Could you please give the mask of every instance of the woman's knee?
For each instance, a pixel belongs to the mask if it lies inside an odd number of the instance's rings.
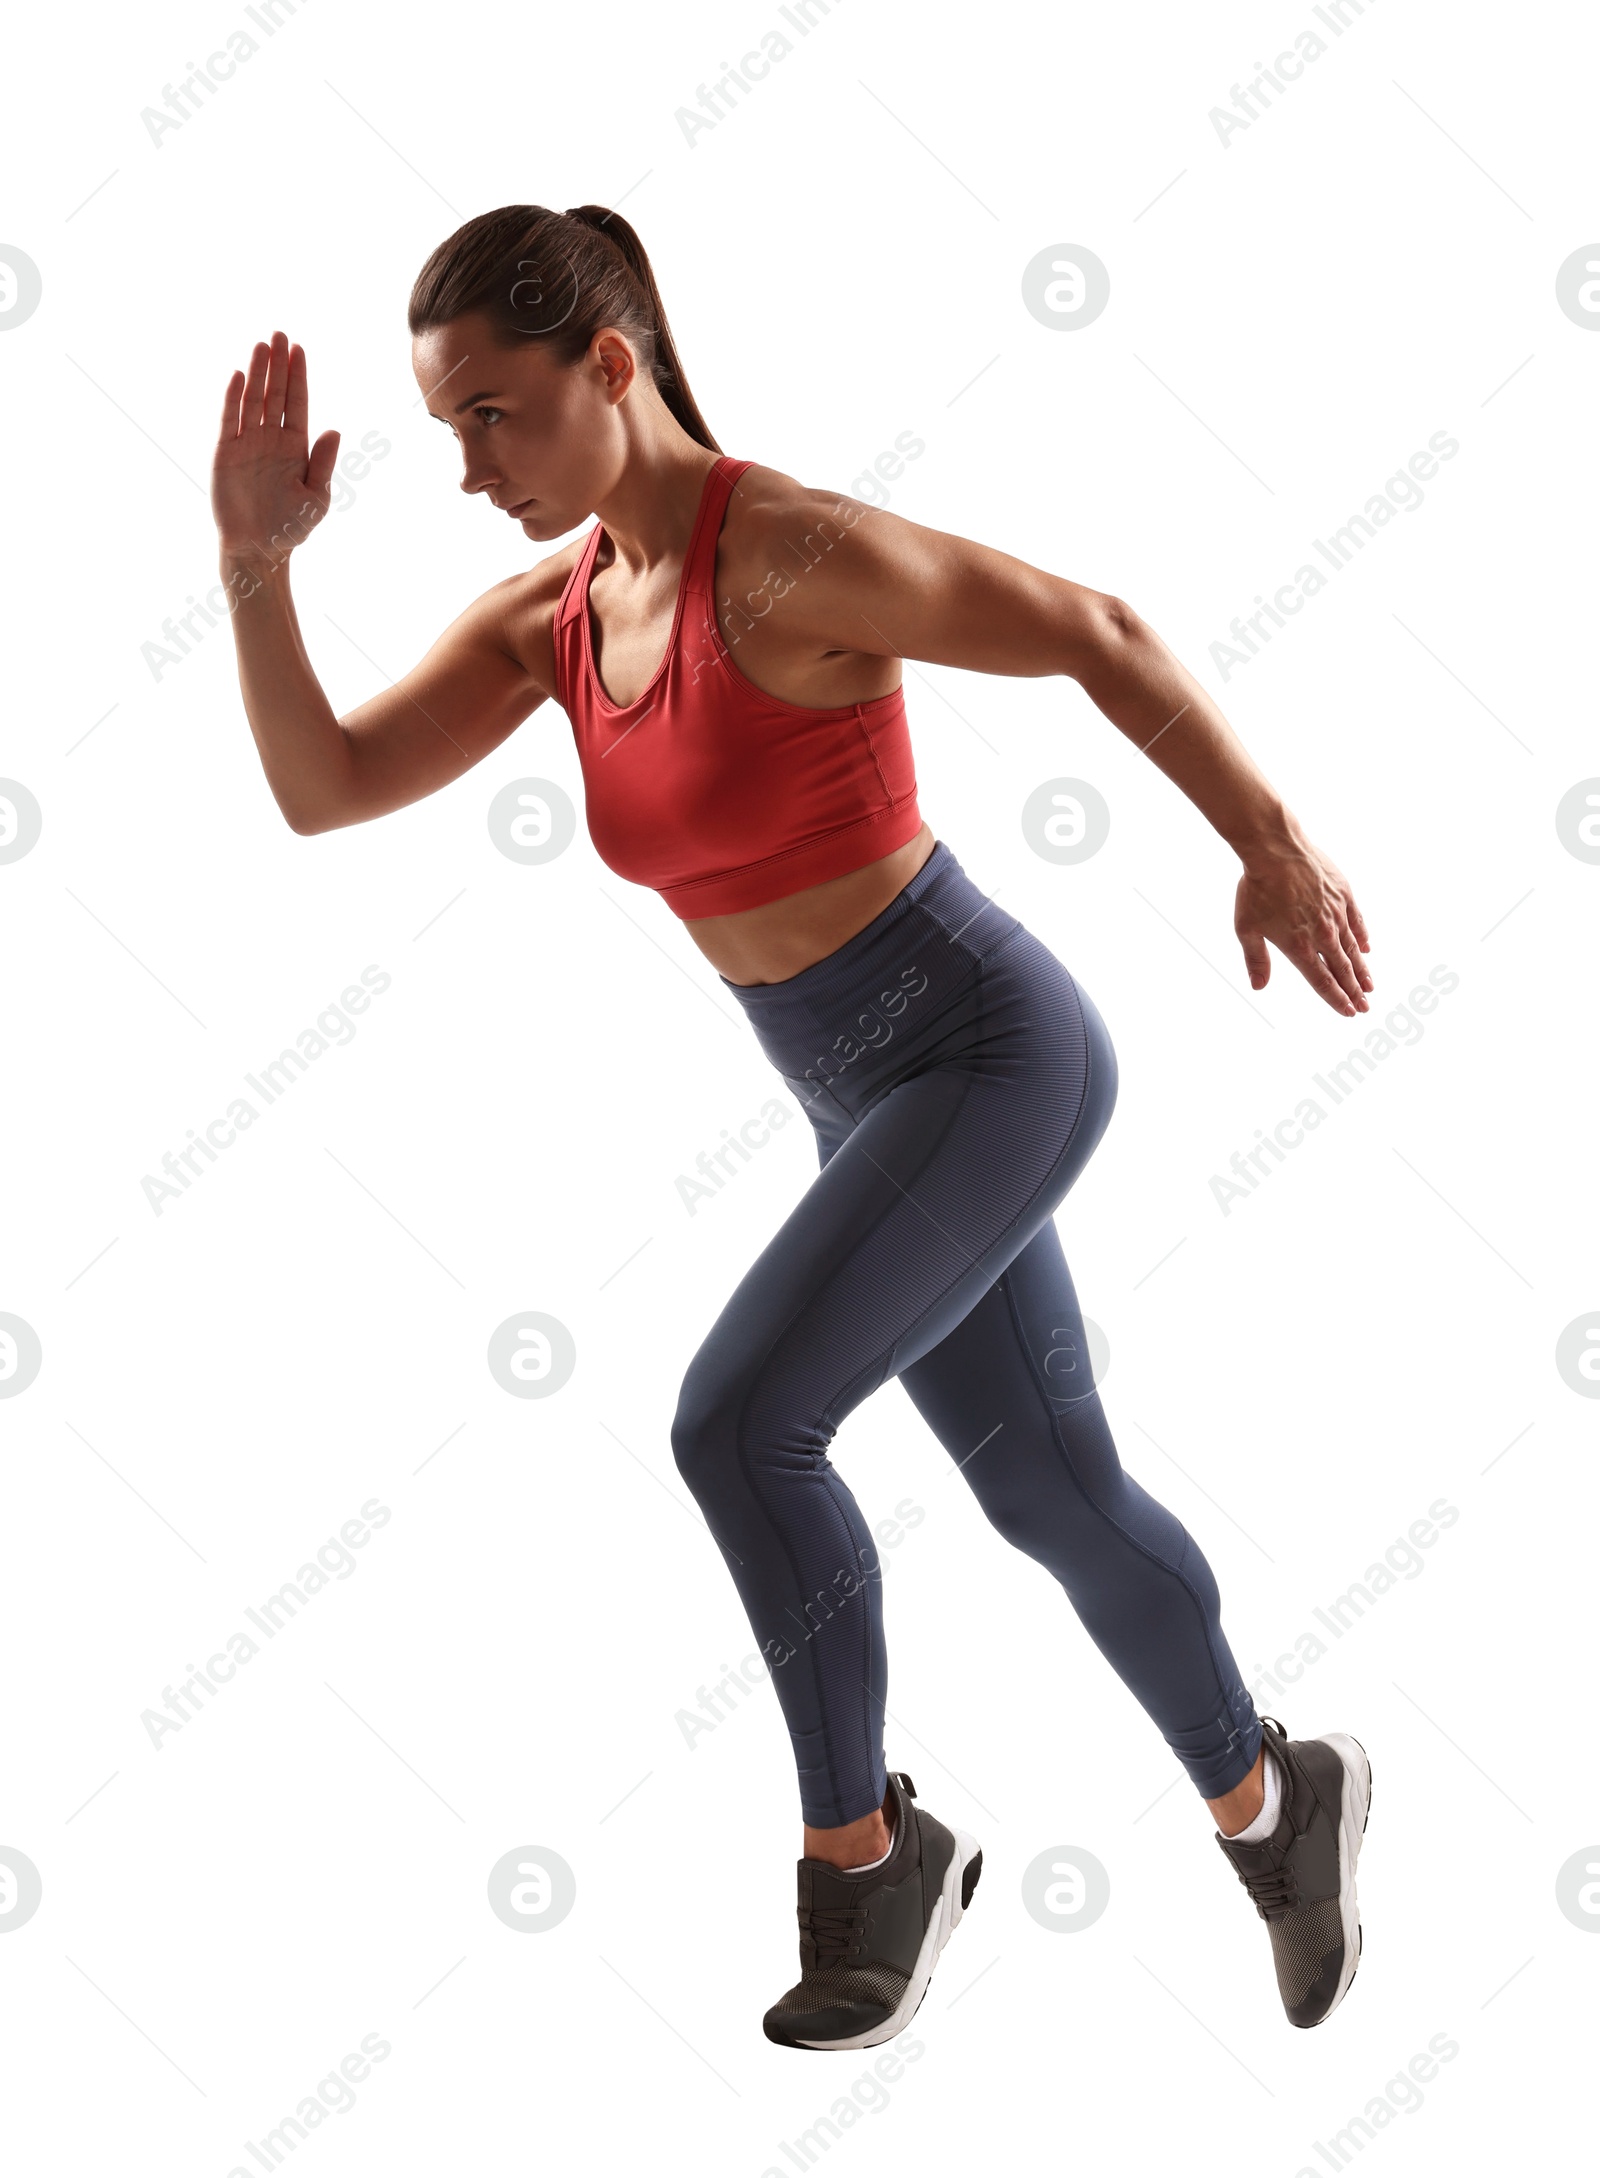
[[[696,1499],[701,1501],[716,1491],[719,1477],[725,1476],[737,1461],[739,1429],[749,1389],[712,1349],[702,1348],[683,1378],[670,1431],[670,1441],[678,1471]]]
[[[1038,1504],[1008,1494],[992,1495],[979,1497],[979,1504],[991,1526],[1006,1543],[1043,1565],[1058,1578],[1063,1578],[1063,1525],[1053,1507],[1047,1513]]]
[[[819,1406],[820,1393],[774,1366],[773,1356],[753,1365],[747,1354],[729,1355],[710,1342],[699,1351],[683,1379],[669,1436],[679,1473],[700,1502],[725,1490],[736,1473],[758,1490],[765,1478],[811,1470],[825,1462],[834,1427]]]

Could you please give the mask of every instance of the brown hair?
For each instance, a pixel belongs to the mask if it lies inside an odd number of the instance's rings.
[[[575,365],[600,327],[611,325],[628,335],[669,411],[697,443],[721,453],[687,385],[648,257],[635,231],[618,213],[593,204],[558,212],[539,206],[511,205],[473,217],[435,249],[416,278],[407,310],[411,334],[437,329],[469,313],[485,313],[500,345],[513,348],[530,339],[545,341],[561,365]]]

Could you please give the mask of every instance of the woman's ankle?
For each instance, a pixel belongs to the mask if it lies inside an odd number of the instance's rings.
[[[842,1826],[820,1828],[804,1825],[803,1852],[805,1858],[819,1859],[839,1868],[858,1867],[882,1859],[890,1848],[891,1838],[887,1809],[890,1803],[887,1795],[885,1806]]]
[[[1265,1795],[1265,1747],[1258,1752],[1255,1764],[1243,1780],[1222,1797],[1206,1802],[1218,1830],[1225,1836],[1231,1836],[1248,1827],[1261,1812]]]

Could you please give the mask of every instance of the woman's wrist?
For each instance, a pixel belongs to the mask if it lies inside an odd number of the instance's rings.
[[[1254,874],[1288,858],[1295,858],[1307,851],[1309,843],[1293,813],[1279,797],[1271,794],[1243,821],[1224,835],[1239,857],[1247,874]]]
[[[219,546],[219,570],[224,581],[243,576],[253,577],[259,582],[287,568],[290,556],[288,551],[275,553],[268,548]]]

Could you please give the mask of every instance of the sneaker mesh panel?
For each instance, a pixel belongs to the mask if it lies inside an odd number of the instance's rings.
[[[866,2004],[880,2006],[886,2016],[896,2009],[905,1993],[910,1977],[891,1962],[869,1961],[859,1966],[839,1964],[810,1970],[771,2008],[775,2014],[815,2011],[836,2005]]]
[[[1328,1954],[1343,1952],[1342,1918],[1337,1897],[1312,1902],[1268,1923],[1280,1995],[1286,2007],[1298,2006],[1311,1989]]]

